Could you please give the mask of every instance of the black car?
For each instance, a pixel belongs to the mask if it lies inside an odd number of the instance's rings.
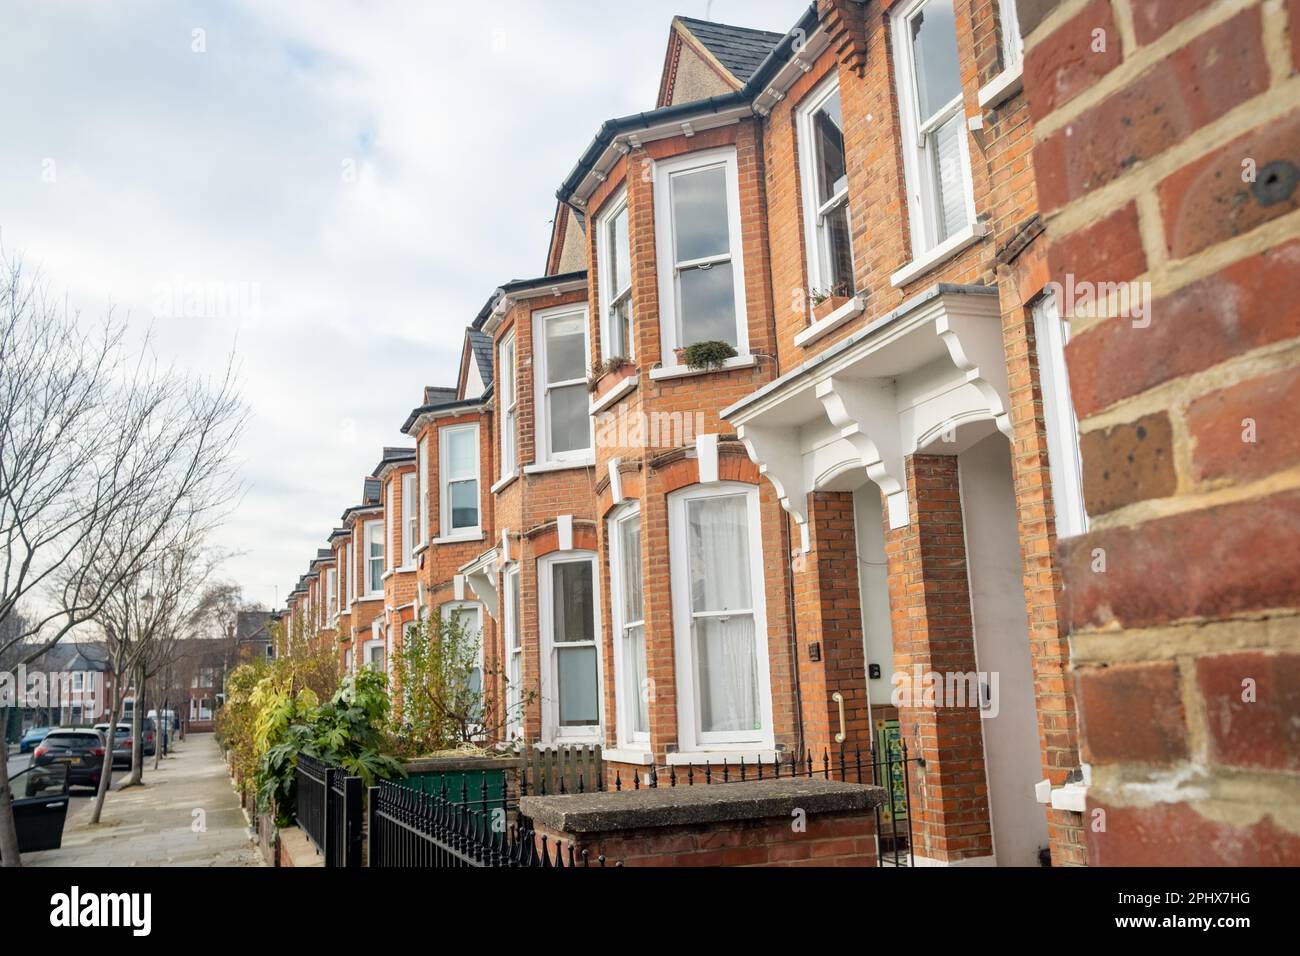
[[[112,744],[113,756],[112,761],[113,767],[131,768],[133,758],[132,749],[131,726],[127,723],[117,723]],[[93,726],[107,741],[109,728],[109,723],[102,723]]]
[[[66,765],[67,769],[67,781],[69,786],[86,786],[98,788],[105,749],[105,740],[97,730],[86,728],[55,728],[43,739],[34,752],[31,767],[38,768]]]

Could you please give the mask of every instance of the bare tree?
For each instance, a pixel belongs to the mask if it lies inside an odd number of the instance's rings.
[[[110,313],[99,323],[89,323],[51,296],[44,281],[24,275],[23,266],[0,251],[0,635],[0,653],[25,642],[30,649],[22,663],[34,660],[74,629],[97,617],[112,596],[160,554],[202,529],[215,527],[240,495],[234,454],[247,417],[236,390],[233,360],[216,380],[199,380],[158,364],[145,334],[142,345],[131,347],[127,324]],[[6,866],[20,865],[7,775],[0,775],[0,853]],[[28,618],[22,628],[3,628],[22,603]]]

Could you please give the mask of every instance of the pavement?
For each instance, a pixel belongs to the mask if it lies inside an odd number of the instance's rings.
[[[94,804],[93,790],[73,790],[60,849],[23,855],[23,865],[47,867],[89,866],[262,866],[264,862],[249,838],[248,821],[241,808],[213,734],[191,734],[183,741],[176,741],[155,772],[152,757],[145,762],[144,785],[123,790],[115,783],[107,795],[100,824],[89,823]]]

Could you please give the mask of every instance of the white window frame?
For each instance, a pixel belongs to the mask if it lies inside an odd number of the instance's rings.
[[[534,369],[535,404],[534,459],[536,465],[562,463],[587,465],[594,463],[594,428],[591,416],[587,416],[589,431],[589,443],[587,448],[554,453],[549,450],[551,437],[548,396],[549,389],[577,385],[587,386],[586,371],[591,365],[591,348],[588,310],[584,304],[572,304],[536,311],[533,316]],[[584,370],[581,378],[552,383],[547,383],[546,321],[569,316],[581,315],[584,339]]]
[[[418,466],[419,527],[418,539],[419,546],[423,547],[428,543],[429,535],[429,471],[428,432],[419,439],[417,446]]]
[[[440,617],[444,623],[449,622],[453,614],[459,611],[473,611],[477,618],[478,636],[478,645],[475,662],[480,672],[481,692],[485,699],[489,694],[485,662],[485,608],[480,602],[467,600],[445,602],[439,609]],[[473,724],[471,727],[472,737],[482,737],[483,728]]]
[[[440,462],[439,472],[440,494],[440,539],[473,538],[481,537],[483,520],[480,439],[478,423],[470,423],[445,427],[439,430]],[[453,529],[451,521],[452,515],[452,503],[449,489],[451,484],[470,480],[475,481],[477,523],[472,527]],[[474,450],[475,460],[473,477],[454,477],[449,474],[448,454],[451,435],[462,432],[472,432],[474,437]]]
[[[614,306],[625,301],[630,304],[632,294],[630,224],[627,191],[624,187],[615,197],[611,199],[597,221],[598,230],[596,236],[599,267],[599,304],[601,343],[600,353],[603,359],[608,360],[619,355],[630,360],[635,358],[635,336],[630,328],[624,352],[612,352],[611,345],[615,337]],[[610,225],[620,213],[628,213],[629,227],[629,242],[627,252],[629,280],[626,289],[614,289],[614,271],[610,266],[610,241],[608,235]]]
[[[498,477],[502,480],[515,476],[518,471],[518,442],[517,438],[518,406],[518,392],[516,372],[517,357],[515,332],[511,330],[498,345],[498,378],[500,382],[501,400],[500,450],[501,472]]]
[[[1057,537],[1062,540],[1085,533],[1089,527],[1084,497],[1079,431],[1071,395],[1065,353],[1070,334],[1070,318],[1062,315],[1054,294],[1050,290],[1031,304],[1042,396]]]
[[[611,614],[613,631],[613,648],[615,672],[616,735],[619,746],[649,744],[649,732],[634,731],[636,703],[638,699],[637,689],[630,683],[634,679],[635,669],[626,659],[624,633],[629,626],[640,624],[645,635],[644,606],[644,572],[642,576],[642,620],[638,622],[624,621],[624,592],[626,581],[621,540],[622,526],[625,522],[642,517],[638,502],[629,502],[611,515],[608,522],[609,534]]]
[[[680,269],[707,261],[715,264],[728,261],[732,264],[737,334],[737,360],[749,358],[749,348],[737,158],[735,147],[729,146],[687,154],[655,164],[654,202],[656,227],[661,348],[661,363],[664,368],[679,367],[674,350],[694,343],[679,340],[679,301],[677,276]],[[725,168],[730,249],[728,254],[685,263],[676,263],[671,195],[671,181],[674,176],[717,166]]]
[[[419,525],[417,510],[417,474],[409,470],[400,476],[401,488],[401,537],[399,570],[405,571],[414,570],[414,551]]]
[[[922,129],[920,124],[916,76],[910,33],[910,20],[928,3],[951,0],[907,0],[891,11],[898,101],[913,259],[919,260],[933,255],[950,244],[958,246],[975,233],[977,225],[969,150],[969,132],[966,125],[964,89],[934,114]],[[963,171],[963,200],[966,207],[967,226],[952,235],[940,238],[934,161],[927,143],[929,134],[955,116],[960,118],[958,144]]]
[[[504,570],[502,581],[503,633],[503,646],[506,657],[506,676],[507,680],[505,700],[506,712],[510,715],[505,723],[507,740],[522,739],[524,727],[523,688],[523,647],[519,600],[515,600],[515,594],[521,583],[519,565],[513,563]]]
[[[345,649],[344,654],[344,669],[346,673],[351,673],[353,669],[353,652],[351,647]]]
[[[603,664],[599,567],[596,554],[589,551],[572,550],[553,552],[538,559],[537,566],[540,660],[541,664],[540,689],[543,711],[543,744],[576,742],[602,743],[604,723]],[[556,564],[572,563],[584,560],[590,562],[592,575],[594,645],[596,652],[596,680],[597,724],[578,727],[561,727],[559,721],[559,701],[554,692],[556,644],[554,640],[553,599],[553,570]],[[589,646],[584,643],[565,643],[565,647]]]
[[[807,278],[809,290],[809,316],[811,320],[811,291],[816,290],[830,291],[831,282],[828,277],[830,258],[829,243],[820,224],[826,214],[835,210],[841,205],[845,207],[850,229],[850,275],[856,293],[855,259],[852,240],[852,218],[848,185],[824,204],[817,202],[817,162],[816,139],[813,117],[829,99],[840,91],[838,76],[832,75],[800,104],[796,112],[796,120],[805,238]]]
[[[338,612],[337,569],[334,565],[326,569],[326,604],[328,609],[327,613],[330,620],[336,619]]]
[[[387,505],[385,515],[386,532],[384,566],[385,574],[395,569],[399,562],[397,554],[398,541],[397,494],[396,482],[391,475],[387,483]]]
[[[753,485],[726,482],[692,486],[669,496],[669,543],[671,591],[674,625],[675,672],[677,684],[678,732],[682,752],[715,752],[769,750],[774,748],[772,699],[761,538],[761,524],[758,489]],[[687,506],[690,500],[745,495],[749,518],[749,551],[760,712],[763,718],[763,728],[753,731],[703,733],[699,729],[694,659],[687,528]]]
[[[381,535],[384,531],[385,525],[382,519],[372,519],[363,523],[363,581],[365,588],[362,598],[367,599],[383,596],[383,566],[386,559],[386,545],[380,541],[378,557],[372,554],[376,542],[373,540],[376,528]],[[372,563],[378,560],[380,564],[380,587],[376,589],[371,589],[372,577]]]
[[[356,526],[354,523],[352,535],[345,547],[347,554],[347,562],[349,569],[348,603],[349,607],[357,600],[358,590],[358,579],[357,568],[355,563],[356,553],[355,545],[357,536]]]
[[[1001,58],[1004,72],[1019,72],[1023,63],[1023,39],[1020,34],[1017,5],[1015,0],[999,0],[999,31],[1001,39]]]

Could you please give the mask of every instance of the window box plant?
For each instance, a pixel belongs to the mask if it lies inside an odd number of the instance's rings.
[[[852,297],[848,288],[844,287],[838,287],[833,290],[813,290],[810,295],[814,322],[825,319],[849,302]]]
[[[589,390],[593,400],[598,400],[609,392],[620,383],[637,372],[637,367],[631,360],[623,356],[614,356],[602,362],[597,362],[593,364],[589,381]]]
[[[705,341],[692,344],[684,348],[675,349],[678,365],[684,365],[693,370],[714,370],[723,368],[728,359],[736,357],[738,353],[734,346],[722,341]]]

